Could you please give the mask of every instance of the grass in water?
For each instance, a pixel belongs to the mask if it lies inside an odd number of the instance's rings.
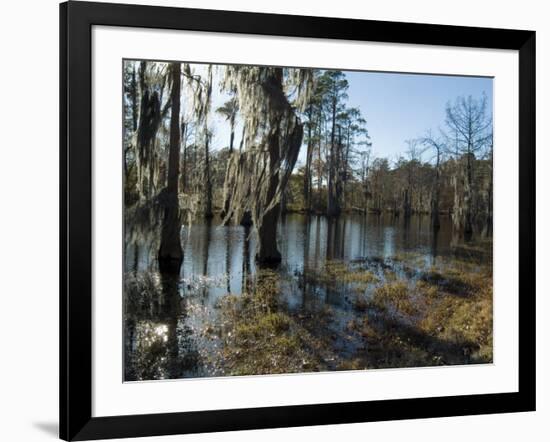
[[[238,297],[234,296],[227,296],[221,311],[229,318],[224,335],[224,363],[227,373],[233,375],[251,375],[301,372],[318,370],[319,362],[311,351],[317,340],[289,314],[285,313],[278,301],[279,285],[278,273],[268,270],[262,270],[256,277],[254,286],[246,293]]]
[[[352,286],[359,291],[366,288],[371,284],[379,282],[379,278],[371,271],[353,264],[335,260],[327,260],[325,264],[318,269],[309,269],[304,275],[308,283],[326,286],[330,288],[335,288],[339,287],[343,284],[347,284]]]
[[[444,268],[432,269],[427,274],[423,274],[416,282],[404,279],[398,280],[391,280],[375,288],[370,299],[366,300],[365,313],[360,333],[367,342],[367,353],[364,359],[367,366],[374,368],[479,363],[492,363],[492,326],[493,322],[492,301],[492,272],[488,266],[458,264],[454,267],[447,263]]]
[[[260,270],[241,296],[227,295],[222,304],[222,314],[226,319],[222,334],[224,366],[226,374],[241,375],[287,373],[326,370],[343,370],[397,367],[412,367],[493,362],[492,324],[492,267],[477,260],[481,253],[475,252],[475,259],[444,257],[438,258],[437,265],[420,267],[414,275],[403,271],[403,265],[411,265],[406,258],[418,261],[415,256],[402,255],[393,268],[374,269],[367,261],[359,264],[328,260],[318,271],[308,271],[304,276],[311,286],[336,290],[340,287],[347,287],[346,301],[340,307],[348,317],[339,325],[329,311],[338,311],[329,308],[305,314],[290,310],[282,300],[280,274],[271,270]]]

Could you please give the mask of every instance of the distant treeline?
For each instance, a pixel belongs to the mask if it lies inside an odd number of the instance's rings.
[[[191,64],[126,61],[124,67],[125,141],[125,207],[160,207],[165,243],[178,242],[178,228],[183,218],[210,217],[219,211],[225,223],[252,223],[259,237],[259,261],[278,261],[280,257],[275,241],[277,219],[281,212],[292,210],[337,216],[343,211],[353,210],[374,213],[390,212],[405,219],[415,213],[430,214],[434,229],[438,229],[440,213],[451,213],[455,229],[468,236],[476,229],[490,234],[492,223],[492,121],[485,97],[459,97],[445,108],[446,117],[437,133],[412,134],[404,143],[403,156],[393,159],[375,155],[367,127],[367,121],[359,109],[348,106],[348,82],[343,71],[308,69],[204,65],[197,69]],[[211,148],[213,134],[216,130],[213,115],[222,116],[229,128],[226,147],[216,150]],[[223,105],[212,106],[212,92],[216,87],[227,97]],[[167,254],[177,261],[178,247]]]

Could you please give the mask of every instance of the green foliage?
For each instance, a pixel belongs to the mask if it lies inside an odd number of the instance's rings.
[[[284,200],[283,210],[294,212],[360,211],[405,213],[430,213],[437,185],[438,211],[445,213],[458,210],[469,201],[468,209],[476,230],[483,231],[492,221],[492,122],[485,98],[461,97],[447,107],[446,130],[436,140],[429,131],[426,137],[409,140],[409,148],[396,161],[374,156],[367,126],[367,119],[360,109],[348,104],[349,83],[345,72],[336,70],[283,69],[284,92],[299,116],[304,128],[301,148],[306,154],[304,163],[294,168],[286,186],[276,197]],[[244,66],[223,68],[221,72],[222,82],[218,78],[211,84],[210,77],[192,65],[183,64],[184,89],[182,93],[188,111],[182,120],[182,157],[180,190],[199,202],[199,213],[205,211],[211,194],[213,210],[220,211],[224,208],[223,189],[233,177],[228,176],[229,148],[249,150],[258,140],[253,135],[262,130],[267,104],[263,90],[255,83],[265,80],[262,69]],[[166,63],[127,61],[124,65],[124,140],[126,175],[125,200],[132,206],[138,199],[138,191],[152,199],[163,188],[167,172],[166,144],[170,130],[167,126],[169,107],[166,90],[169,86]],[[138,159],[134,138],[143,117],[140,106],[141,89],[158,95],[161,112],[160,127],[153,132],[154,141],[145,145],[140,144]],[[215,110],[230,127],[231,136],[223,143],[228,149],[210,150],[208,159],[205,154],[204,143],[217,132],[212,120],[207,124],[205,116],[212,113],[210,91],[224,86],[228,99]],[[480,117],[474,122],[478,135],[470,149],[464,136],[452,137],[466,123],[470,111]],[[471,181],[464,185],[467,167],[472,170]],[[234,132],[244,124],[250,130]],[[437,146],[437,163],[434,157]]]
[[[309,269],[304,275],[307,280],[318,284],[322,284],[331,287],[340,287],[341,284],[351,284],[356,291],[360,292],[367,288],[370,284],[373,284],[379,281],[378,277],[370,270],[357,267],[345,262],[336,260],[328,260],[318,269]]]
[[[250,285],[250,291],[239,297],[230,295],[223,301],[223,314],[228,318],[224,336],[224,347],[223,356],[228,374],[239,375],[266,374],[310,371],[318,369],[318,362],[308,349],[316,340],[295,318],[284,312],[278,301],[279,288],[279,277],[277,273],[265,270],[255,277]]]

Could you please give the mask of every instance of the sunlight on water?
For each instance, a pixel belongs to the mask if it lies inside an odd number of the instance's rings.
[[[154,239],[140,238],[126,247],[126,302],[125,340],[126,380],[155,379],[246,374],[249,366],[237,363],[248,350],[242,343],[257,337],[259,332],[246,328],[245,315],[254,315],[259,307],[265,314],[262,331],[274,328],[273,336],[293,329],[288,341],[281,341],[284,351],[269,363],[268,372],[327,370],[353,368],[357,360],[371,360],[364,357],[369,341],[363,320],[367,317],[380,322],[383,310],[402,327],[415,327],[418,312],[404,300],[398,300],[378,311],[374,306],[381,290],[391,289],[388,296],[399,296],[399,281],[406,280],[405,291],[414,289],[438,269],[445,269],[448,262],[454,262],[456,249],[461,243],[451,235],[450,220],[444,218],[439,232],[435,236],[430,229],[428,216],[413,216],[409,224],[390,216],[346,215],[334,221],[322,216],[285,215],[280,222],[278,241],[283,260],[278,268],[267,273],[258,270],[254,260],[255,240],[249,229],[239,226],[223,227],[218,220],[182,228],[184,260],[179,277],[161,276],[157,271]],[[249,297],[250,293],[269,293],[273,288],[277,291],[263,300]],[[256,358],[251,362],[261,373],[263,362]],[[302,343],[307,340],[311,351],[304,353]],[[376,358],[375,366],[392,365]],[[456,358],[446,363],[463,362]],[[237,300],[248,300],[244,306]]]

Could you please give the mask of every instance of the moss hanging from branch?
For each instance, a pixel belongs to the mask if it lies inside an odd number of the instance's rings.
[[[228,66],[225,71],[224,86],[227,90],[235,91],[244,122],[245,148],[239,152],[233,152],[229,161],[227,178],[224,191],[226,195],[230,195],[228,211],[225,215],[224,223],[231,219],[238,223],[244,216],[246,212],[250,212],[258,238],[256,259],[262,263],[271,263],[280,261],[281,257],[276,244],[276,226],[278,218],[278,206],[298,157],[303,135],[303,127],[287,95],[289,89],[294,88],[290,93],[296,96],[295,103],[304,106],[312,89],[311,70],[292,69],[287,72],[286,79],[282,68],[260,67]]]
[[[210,159],[210,143],[212,134],[209,128],[209,117],[211,108],[213,79],[212,76],[212,65],[208,65],[206,72],[206,79],[203,80],[200,75],[196,75],[191,69],[190,64],[184,64],[183,69],[183,75],[186,80],[186,84],[191,95],[192,103],[192,114],[196,121],[197,126],[201,127],[204,152],[204,161],[202,170],[203,190],[204,196],[203,213],[206,218],[210,218],[213,216],[212,201],[213,198]]]
[[[164,89],[167,77],[165,64],[153,63],[142,61],[139,66],[138,76],[139,80],[140,103],[139,110],[139,122],[134,137],[135,154],[137,169],[137,190],[142,203],[156,194],[159,180],[160,158],[160,149],[158,137],[159,130],[162,126],[163,119],[167,114],[171,104],[170,99],[162,106]]]

